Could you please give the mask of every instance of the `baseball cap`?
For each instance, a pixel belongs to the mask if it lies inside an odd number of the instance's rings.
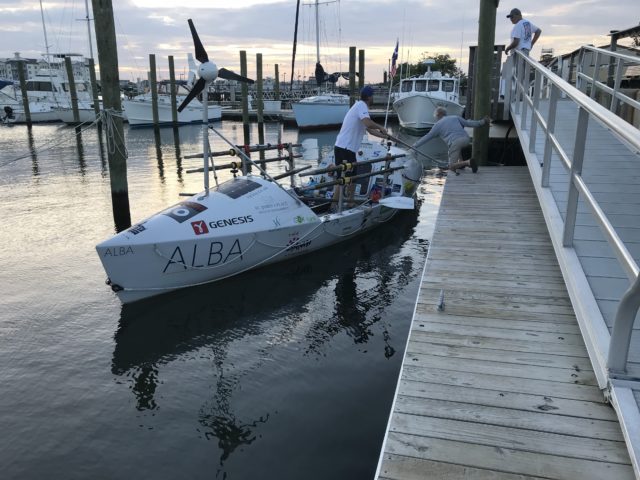
[[[519,9],[515,8],[513,8],[510,12],[510,14],[505,17],[510,18],[513,16],[521,16],[521,12]]]
[[[361,97],[372,97],[374,94],[373,88],[370,86],[365,86],[361,91]]]

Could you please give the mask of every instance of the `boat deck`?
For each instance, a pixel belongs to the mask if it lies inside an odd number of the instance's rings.
[[[477,479],[604,479],[634,479],[634,473],[615,410],[605,402],[591,363],[568,294],[527,167],[482,167],[476,176],[467,171],[447,180],[413,319],[403,365],[376,477],[382,479],[472,478]],[[440,292],[444,292],[444,310],[438,311]]]

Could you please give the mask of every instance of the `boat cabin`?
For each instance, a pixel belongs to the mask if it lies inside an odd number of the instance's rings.
[[[415,94],[427,94],[432,97],[445,99],[451,101],[458,102],[459,92],[459,79],[446,76],[442,76],[437,72],[428,72],[424,75],[403,79],[401,82],[398,96],[402,97]]]

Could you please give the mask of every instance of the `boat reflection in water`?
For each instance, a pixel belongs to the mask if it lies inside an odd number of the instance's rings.
[[[349,448],[363,448],[375,458],[382,438],[401,360],[394,352],[403,350],[410,322],[412,308],[428,244],[414,234],[418,210],[401,212],[396,222],[378,227],[373,234],[360,236],[330,248],[214,283],[182,290],[123,306],[112,361],[112,373],[132,390],[142,426],[172,429],[172,412],[179,411],[182,419],[175,428],[184,428],[186,415],[192,416],[194,431],[182,432],[181,439],[192,437],[217,441],[220,472],[232,472],[240,478],[258,478],[265,462],[273,462],[274,450],[287,447],[288,455],[311,470],[318,464],[319,473],[328,468],[362,469],[373,474],[376,458],[366,460]],[[332,435],[324,436],[329,445],[313,444],[320,441],[314,432],[338,415],[347,422],[331,427],[350,432],[345,440],[335,443]],[[290,466],[277,465],[283,479]],[[343,458],[332,466],[331,453]]]

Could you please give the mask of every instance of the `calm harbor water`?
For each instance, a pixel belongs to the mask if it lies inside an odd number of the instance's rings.
[[[4,479],[58,478],[251,479],[371,479],[375,471],[441,191],[441,181],[427,176],[420,190],[422,204],[419,212],[404,212],[396,221],[339,246],[213,284],[185,290],[124,307],[105,284],[105,275],[93,246],[114,233],[105,143],[101,149],[95,129],[86,130],[78,140],[71,128],[55,125],[0,127],[0,171],[2,268],[0,274],[3,294],[0,300],[0,477]],[[185,174],[186,169],[199,167],[201,160],[180,160],[180,156],[201,151],[201,127],[162,128],[157,139],[152,130],[125,130],[128,153],[128,174],[132,221],[140,220],[178,201],[180,192],[199,192],[202,186],[202,174]],[[331,150],[337,132],[301,133],[294,129],[283,130],[283,141],[318,143],[320,153]],[[226,121],[216,125],[233,142],[242,143],[242,124]],[[280,124],[267,124],[266,141],[276,143]],[[317,163],[318,152],[305,147],[303,162]],[[213,150],[227,148],[212,134]]]

